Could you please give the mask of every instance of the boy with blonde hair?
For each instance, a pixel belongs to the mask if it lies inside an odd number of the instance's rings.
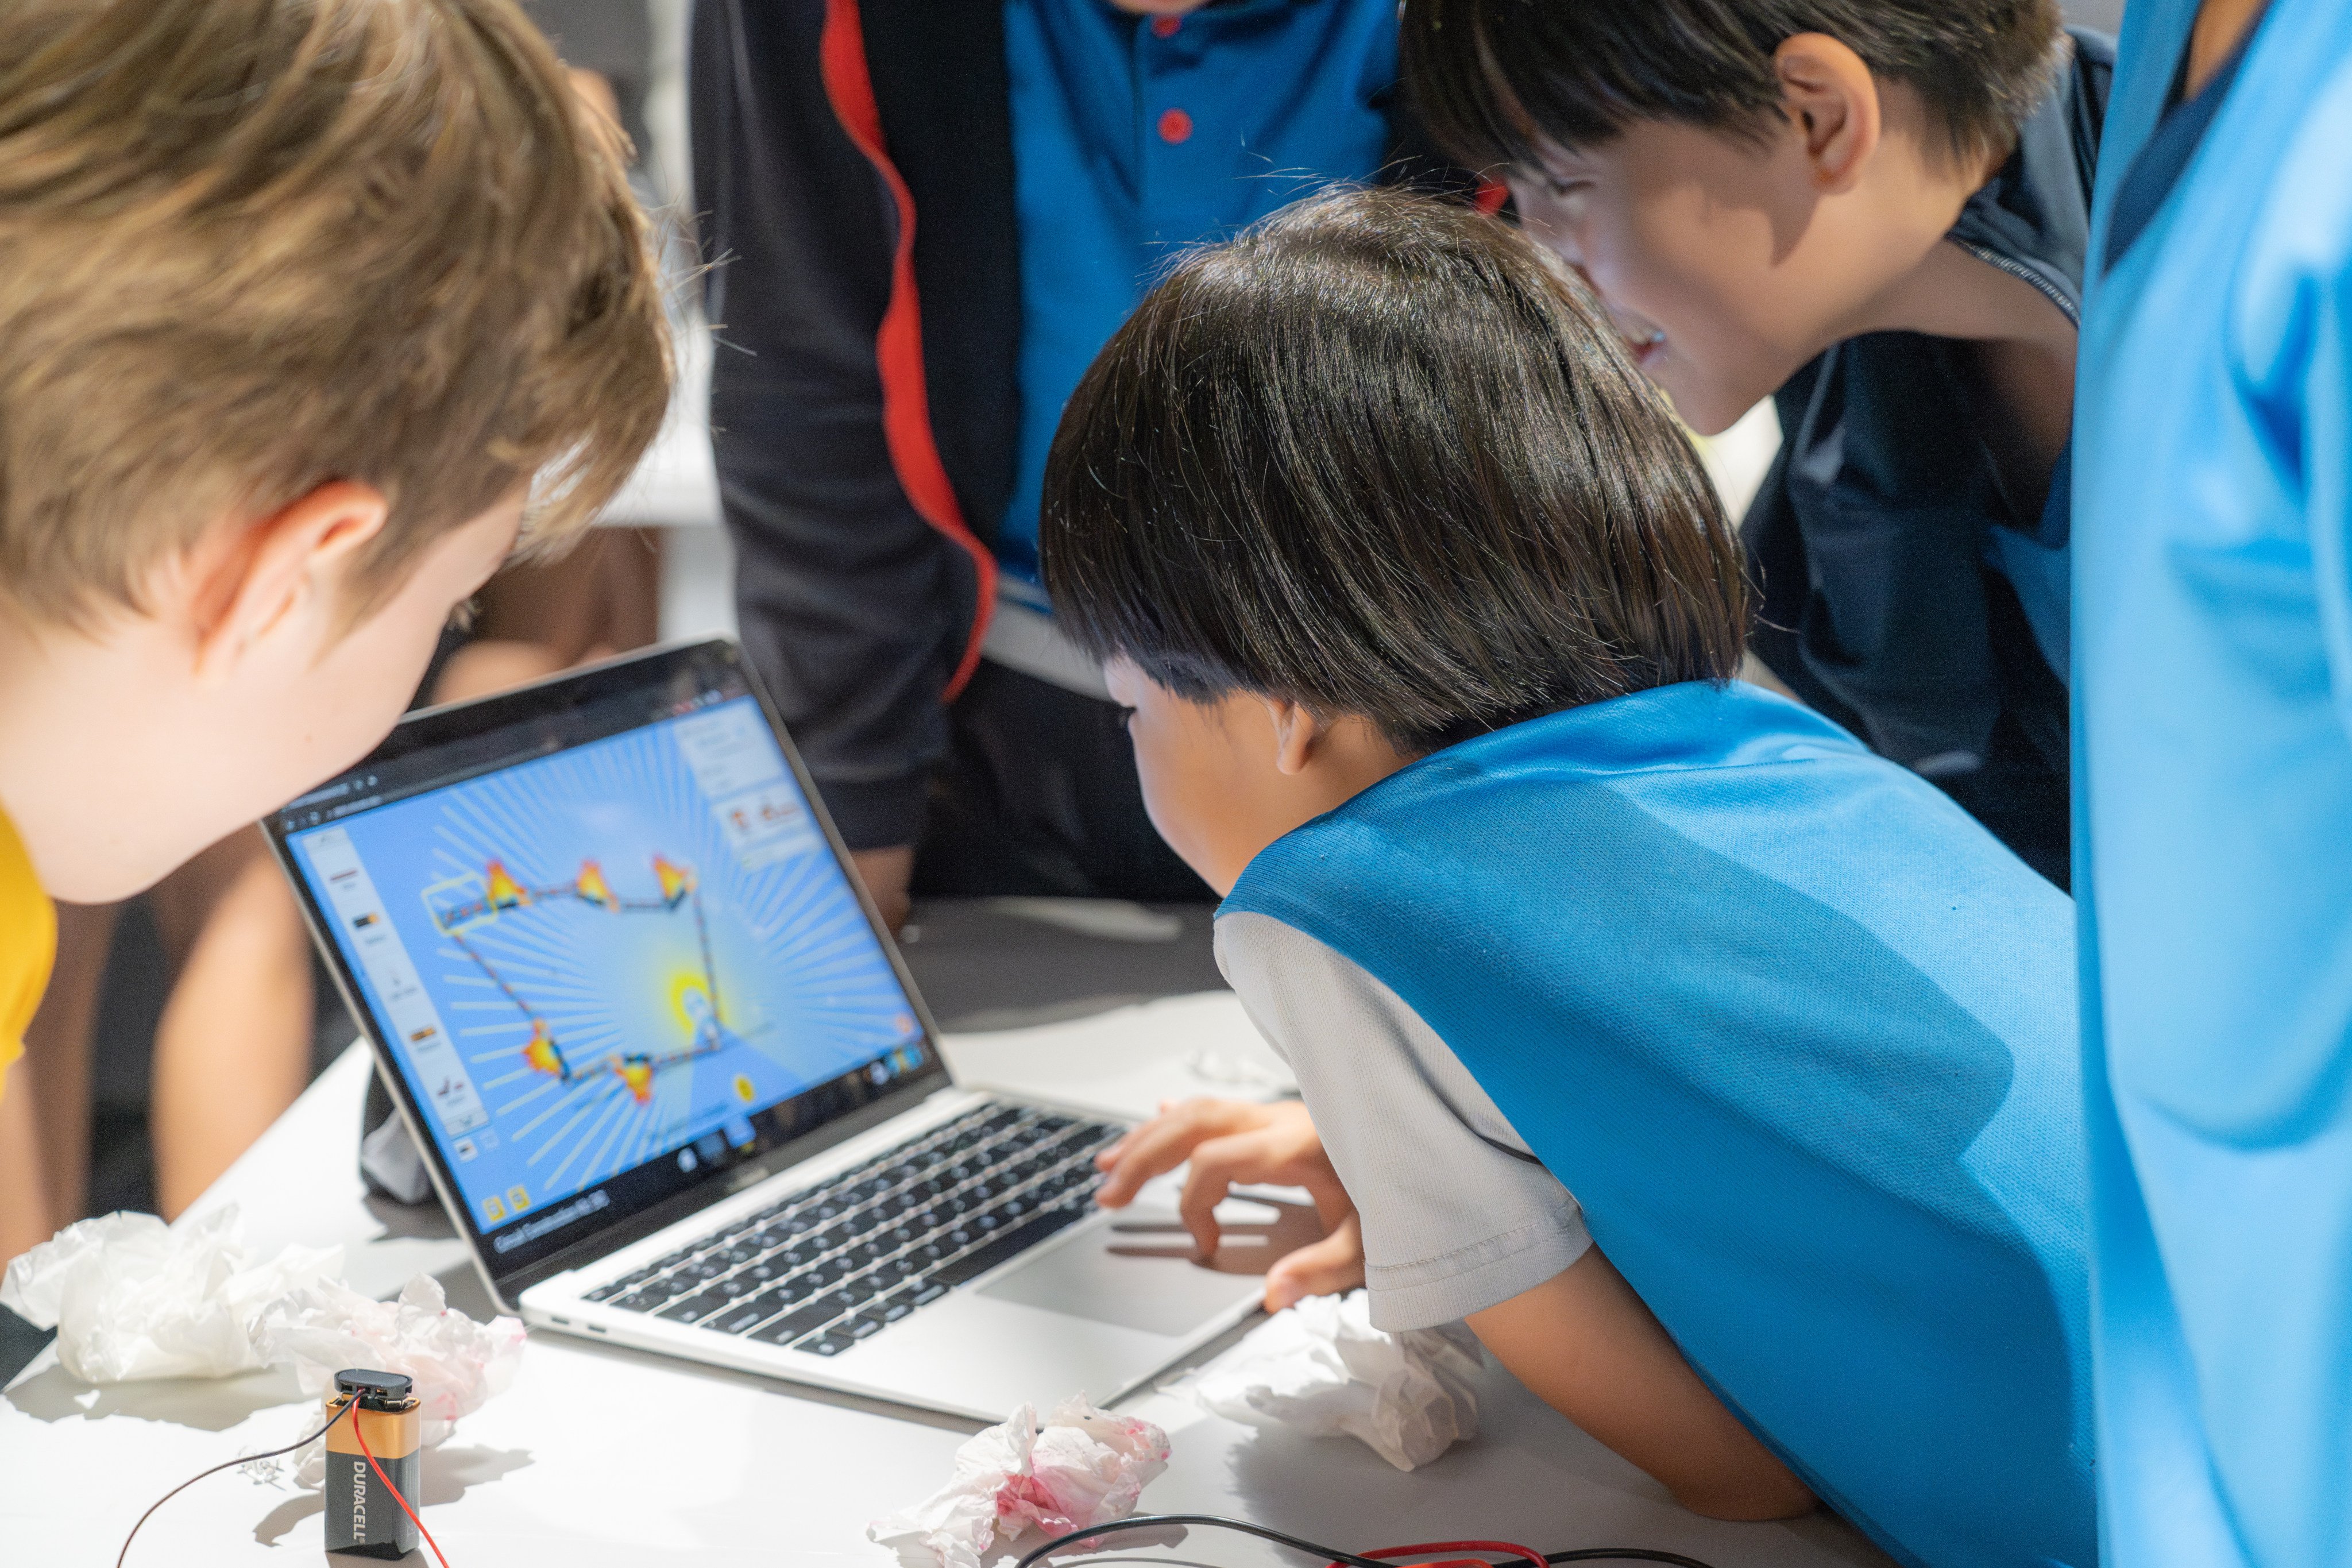
[[[28,0],[0,18],[0,1076],[16,1058],[52,957],[54,897],[85,903],[122,898],[366,750],[390,728],[422,676],[442,626],[510,552],[565,541],[625,478],[663,416],[669,365],[654,273],[610,132],[580,110],[560,64],[509,0]],[[29,1097],[0,1083],[0,1191],[32,1191],[40,1177]],[[0,1234],[0,1257],[38,1238]]]

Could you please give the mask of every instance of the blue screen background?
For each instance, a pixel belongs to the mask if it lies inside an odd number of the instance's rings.
[[[342,818],[344,830],[489,1117],[486,1128],[433,1128],[478,1226],[487,1231],[718,1131],[733,1136],[746,1116],[920,1040],[911,1007],[751,697],[708,710],[747,710],[770,756],[732,761],[738,777],[769,767],[762,797],[784,827],[751,843],[729,833],[678,733],[708,714],[670,720]],[[387,1016],[346,919],[338,919],[308,849],[325,827],[289,837],[374,1014]],[[393,1047],[429,1122],[437,1112],[404,1039]],[[552,1041],[572,1075],[568,1080],[530,1051],[535,1032]]]

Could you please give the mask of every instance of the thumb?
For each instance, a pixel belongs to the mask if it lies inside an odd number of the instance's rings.
[[[1268,1311],[1280,1311],[1307,1296],[1342,1293],[1363,1284],[1365,1276],[1360,1235],[1355,1216],[1351,1215],[1324,1238],[1290,1253],[1273,1266],[1266,1276],[1265,1304]]]

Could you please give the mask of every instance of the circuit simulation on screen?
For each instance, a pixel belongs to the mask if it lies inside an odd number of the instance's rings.
[[[867,1072],[877,1084],[921,1063],[922,1034],[908,1000],[753,698],[740,696],[490,773],[413,795],[289,836],[289,843],[447,1163],[478,1229],[490,1233],[656,1159],[694,1163],[751,1142],[758,1112],[847,1072]]]

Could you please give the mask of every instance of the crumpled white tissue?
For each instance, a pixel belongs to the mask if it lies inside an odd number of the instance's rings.
[[[1133,1512],[1142,1489],[1165,1470],[1170,1449],[1166,1433],[1150,1422],[1110,1415],[1075,1396],[1057,1406],[1041,1425],[1034,1405],[1023,1405],[1007,1421],[974,1436],[958,1448],[950,1480],[925,1501],[869,1524],[868,1539],[898,1552],[902,1563],[939,1568],[977,1568],[1001,1531],[1008,1541],[1034,1524],[1051,1537],[1125,1518]]]
[[[253,1333],[263,1312],[292,1291],[315,1285],[341,1268],[341,1249],[287,1246],[274,1259],[256,1264],[243,1245],[234,1204],[168,1226],[155,1215],[118,1213],[79,1222],[13,1260],[0,1282],[0,1301],[38,1328],[57,1327],[59,1359],[67,1371],[88,1384],[108,1384],[146,1379],[230,1375],[268,1364]]]
[[[230,1204],[169,1226],[152,1215],[120,1213],[78,1223],[11,1262],[0,1285],[0,1301],[37,1327],[57,1327],[59,1359],[68,1372],[89,1384],[222,1375],[289,1364],[306,1395],[323,1395],[337,1371],[355,1367],[404,1373],[414,1379],[427,1447],[446,1440],[457,1421],[512,1384],[524,1341],[522,1325],[509,1316],[484,1324],[448,1308],[441,1286],[427,1275],[413,1279],[395,1302],[376,1301],[341,1282],[341,1249],[288,1247],[268,1263],[253,1264],[243,1244],[236,1208]]]
[[[1358,1437],[1400,1470],[1433,1462],[1455,1442],[1475,1437],[1478,1410],[1472,1383],[1484,1363],[1477,1340],[1465,1324],[1390,1333],[1370,1326],[1369,1294],[1360,1289],[1346,1295],[1309,1297],[1271,1318],[1223,1360],[1203,1372],[1192,1385],[1195,1399],[1213,1413],[1252,1426],[1283,1426],[1314,1436],[1349,1435]]]
[[[500,1316],[485,1324],[448,1307],[439,1282],[422,1273],[412,1279],[395,1301],[377,1301],[336,1280],[320,1280],[285,1297],[264,1310],[256,1332],[261,1352],[271,1364],[290,1364],[305,1394],[322,1395],[341,1369],[360,1368],[407,1374],[421,1405],[421,1436],[425,1447],[437,1446],[449,1436],[457,1421],[512,1384],[525,1341],[523,1326],[513,1317]]]

